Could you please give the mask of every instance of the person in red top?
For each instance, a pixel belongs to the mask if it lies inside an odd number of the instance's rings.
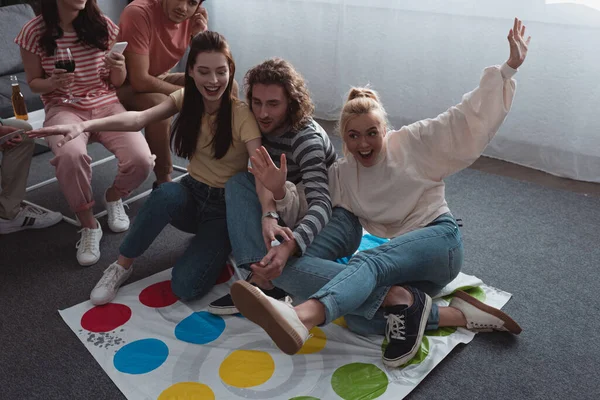
[[[19,45],[28,82],[33,92],[41,94],[45,109],[45,126],[75,123],[125,112],[116,95],[116,88],[124,82],[126,75],[124,56],[107,52],[116,40],[119,28],[100,12],[95,0],[43,0],[41,4],[41,14],[24,25],[15,41]],[[50,137],[46,139],[55,156],[50,162],[56,169],[56,175],[62,191],[81,224],[81,238],[77,245],[77,260],[83,266],[94,265],[100,257],[99,246],[103,231],[93,214],[94,197],[91,186],[91,158],[87,153],[88,141],[99,141],[118,158],[118,173],[111,187],[107,189],[103,199],[108,213],[108,226],[114,233],[129,230],[129,219],[125,213],[121,199],[144,182],[152,168],[154,159],[142,133],[100,132],[86,132],[75,140],[61,147],[61,136]],[[74,73],[56,67],[59,51],[64,54],[68,48],[75,64]],[[75,102],[69,101],[71,95],[79,100]]]
[[[124,53],[128,72],[128,82],[119,89],[118,94],[120,100],[128,110],[143,111],[164,102],[170,94],[184,87],[184,74],[168,72],[183,58],[192,36],[207,29],[208,16],[205,8],[201,7],[202,0],[135,0],[123,10],[119,23],[120,30],[119,41],[127,41],[128,45]],[[159,184],[170,181],[173,168],[169,143],[171,118],[151,123],[145,127],[145,136],[152,153],[156,155],[154,171],[156,178],[155,187]]]

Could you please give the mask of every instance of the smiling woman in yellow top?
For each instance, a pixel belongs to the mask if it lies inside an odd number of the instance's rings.
[[[189,299],[203,295],[212,288],[231,250],[227,230],[224,188],[226,181],[235,174],[247,169],[249,154],[261,146],[261,133],[252,113],[246,105],[232,96],[232,87],[235,65],[225,38],[214,32],[207,31],[196,35],[192,41],[185,72],[185,88],[172,93],[163,103],[142,112],[127,112],[119,115],[72,125],[55,126],[37,131],[35,136],[64,135],[63,145],[85,131],[135,131],[154,121],[165,119],[179,113],[172,130],[171,144],[177,155],[190,160],[188,167],[189,175],[183,178],[180,183],[169,182],[159,185],[144,204],[120,248],[118,260],[109,266],[91,294],[92,304],[106,304],[114,298],[120,285],[131,275],[133,261],[143,253],[169,223],[181,230],[196,234],[173,267],[171,284],[173,292],[182,299]]]

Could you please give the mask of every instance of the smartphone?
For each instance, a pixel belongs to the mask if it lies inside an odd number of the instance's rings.
[[[122,54],[124,51],[128,44],[128,42],[118,42],[116,43],[115,43],[110,51],[110,53],[115,53]]]
[[[14,131],[5,135],[1,137],[0,138],[0,146],[4,145],[12,139],[16,137],[20,136],[26,132],[22,129],[21,129]]]

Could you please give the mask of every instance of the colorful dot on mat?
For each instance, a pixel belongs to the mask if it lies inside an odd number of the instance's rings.
[[[448,336],[454,333],[457,329],[453,327],[441,327],[443,328],[439,328],[436,330],[427,331],[426,330],[425,335],[430,336],[434,336],[443,337]]]
[[[171,287],[171,280],[160,282],[151,285],[142,290],[139,296],[139,301],[147,307],[156,308],[160,308],[169,306],[177,302],[178,298],[173,293]]]
[[[430,349],[429,341],[426,336],[424,336],[420,346],[419,350],[415,356],[409,361],[401,366],[402,368],[411,365],[415,365],[421,363],[426,358],[429,353],[429,347]],[[388,343],[386,338],[384,338],[381,347],[383,353],[387,347]]]
[[[196,312],[181,321],[175,328],[175,335],[177,339],[186,342],[200,345],[209,343],[217,339],[223,332],[225,328],[225,322],[222,317],[204,311],[200,312]]]
[[[331,380],[332,387],[336,394],[345,400],[356,399],[366,400],[375,399],[384,394],[387,389],[389,381],[387,375],[379,368],[373,364],[357,363],[353,363],[342,366],[333,373]]]
[[[118,371],[129,374],[142,374],[150,372],[161,366],[167,358],[169,353],[168,347],[163,341],[156,339],[144,339],[132,342],[122,347],[114,356],[113,364]]]
[[[132,312],[128,306],[116,303],[111,303],[101,306],[97,306],[87,311],[81,318],[81,327],[89,331],[98,333],[103,332],[109,332],[125,324],[130,319]]]
[[[333,321],[333,323],[343,328],[348,329],[348,326],[346,321],[344,317],[339,317],[339,318]]]
[[[291,398],[288,400],[320,400],[320,399],[310,396],[301,396],[297,397]]]
[[[299,350],[298,354],[311,354],[319,352],[325,347],[327,340],[326,333],[325,335],[324,331],[317,327],[313,327],[310,332],[313,336],[308,339],[304,344],[302,348]]]
[[[485,292],[481,287],[477,286],[476,287],[470,286],[464,286],[466,287],[461,287],[455,290],[456,291],[461,290],[466,292],[480,301],[485,302],[486,298],[486,296]],[[450,295],[443,297],[443,299],[449,302],[451,301],[454,296],[451,293]]]
[[[214,392],[206,385],[194,382],[181,382],[171,386],[162,392],[159,396],[157,400],[215,400]]]
[[[268,381],[273,375],[275,368],[274,361],[270,354],[261,351],[243,350],[236,350],[229,355],[222,363],[219,369],[219,374],[223,382],[228,385],[239,388],[245,388],[258,386]]]
[[[226,264],[222,269],[221,273],[217,280],[215,284],[221,284],[229,281],[233,275],[234,274],[234,270],[231,264],[227,263]]]

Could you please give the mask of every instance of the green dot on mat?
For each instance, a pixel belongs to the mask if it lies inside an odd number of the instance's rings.
[[[368,400],[375,399],[384,394],[387,389],[389,381],[387,375],[379,368],[373,364],[357,363],[353,363],[342,366],[333,373],[331,380],[332,387],[336,394],[345,400],[355,399]]]
[[[308,396],[298,396],[300,397],[295,397],[288,399],[291,400],[321,400],[317,398],[316,397]]]
[[[456,289],[455,291],[461,290],[464,291],[475,298],[480,301],[485,302],[486,298],[486,295],[484,291],[481,287],[477,286],[473,287],[474,286],[466,286]],[[450,302],[453,297],[453,293],[449,295],[445,296],[442,298],[446,301]]]
[[[409,365],[415,365],[421,363],[427,356],[429,352],[430,344],[429,346],[429,341],[426,336],[423,336],[422,342],[418,352],[410,361],[400,367],[405,367]],[[385,337],[381,346],[382,352],[385,352],[386,346],[387,348],[388,343]]]
[[[434,336],[443,337],[448,336],[454,333],[457,329],[454,327],[443,327],[436,330],[427,331],[426,330],[425,335],[430,336]]]

